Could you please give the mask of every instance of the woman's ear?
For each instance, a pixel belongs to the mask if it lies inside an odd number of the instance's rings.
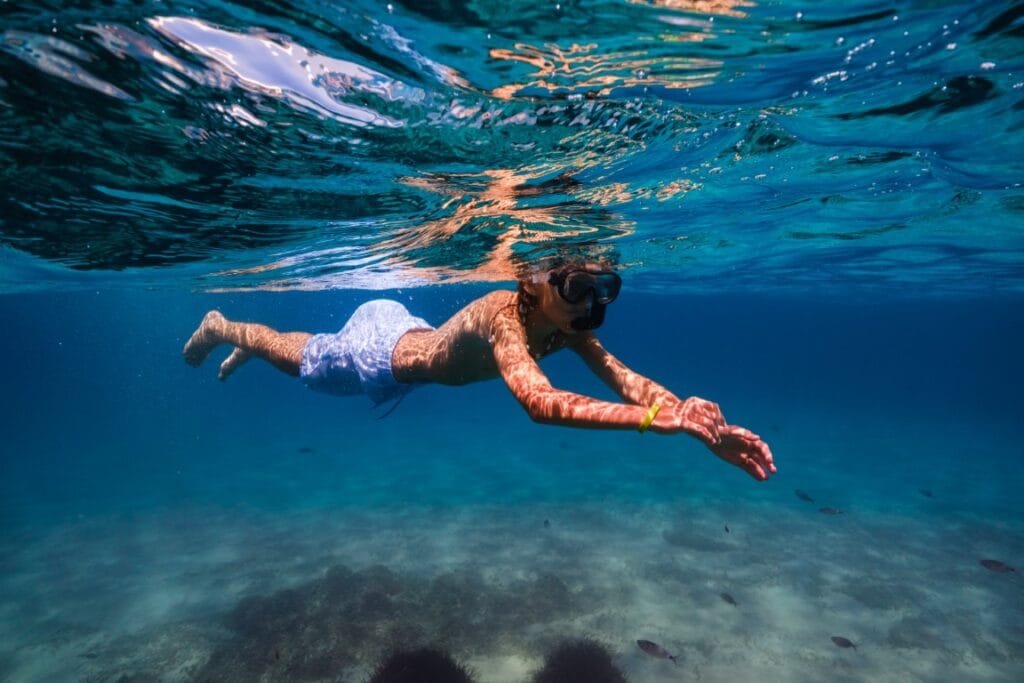
[[[541,288],[546,284],[548,277],[548,273],[536,273],[522,280],[521,284],[524,292],[529,295],[536,298],[540,295]]]

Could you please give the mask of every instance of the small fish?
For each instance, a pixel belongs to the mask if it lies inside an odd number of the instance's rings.
[[[837,515],[842,514],[842,511],[838,509],[830,507],[822,507],[818,509],[820,513],[828,515]]]
[[[807,502],[814,503],[814,499],[808,494],[802,490],[796,489],[794,492],[797,497],[802,500]]]
[[[304,454],[310,454],[314,452],[314,449],[311,447],[305,446],[298,448],[298,452]]]
[[[928,498],[934,498],[934,496],[933,492],[929,489],[919,489],[920,494]]]
[[[730,530],[728,525],[726,525],[725,524],[724,529],[726,533],[730,533]]]
[[[86,653],[81,653],[77,656],[84,658],[90,659],[94,659],[98,657],[98,655],[94,652],[84,652]]]
[[[994,572],[1001,573],[1016,572],[1015,568],[1002,562],[1002,561],[990,559],[980,559],[980,564],[986,568]]]
[[[678,665],[677,657],[670,654],[661,646],[651,641],[645,640],[637,640],[637,643],[641,650],[650,655],[655,657],[668,659],[677,665]]]
[[[550,528],[550,523],[548,519],[545,519],[543,523],[544,528]]]
[[[730,605],[737,606],[737,601],[728,593],[724,592],[720,594],[721,599]]]
[[[275,661],[278,660],[280,660],[280,651],[276,649],[275,649],[274,653],[274,657]]]
[[[851,648],[856,649],[856,645],[852,641],[847,638],[840,636],[831,636],[831,640],[835,643],[834,644],[841,648]]]

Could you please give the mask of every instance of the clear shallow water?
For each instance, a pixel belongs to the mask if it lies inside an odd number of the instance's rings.
[[[611,310],[601,338],[622,359],[678,392],[715,398],[731,421],[759,430],[773,447],[781,472],[759,485],[686,439],[558,429],[532,424],[500,382],[417,389],[391,416],[378,421],[367,399],[319,396],[265,365],[251,364],[220,384],[212,362],[196,370],[179,361],[180,347],[195,321],[211,306],[287,329],[333,329],[369,292],[207,294],[104,290],[5,296],[0,315],[18,326],[0,345],[11,403],[3,413],[2,541],[0,670],[8,680],[114,680],[129,674],[171,680],[366,680],[374,663],[396,644],[440,643],[477,669],[479,681],[525,681],[558,642],[586,635],[602,641],[631,681],[710,680],[1016,680],[1024,668],[1024,607],[1016,574],[989,573],[978,561],[994,557],[1019,567],[1024,553],[1020,432],[1023,329],[1010,301],[843,303],[791,298],[655,295],[627,290]],[[386,293],[438,322],[485,288],[449,286]],[[557,386],[611,398],[573,358],[556,356],[543,363]],[[684,653],[680,670],[660,667],[633,646],[643,636]],[[854,639],[856,654],[834,647],[832,634]],[[720,601],[721,591],[734,595],[738,608]],[[823,505],[844,511],[835,517],[817,512]],[[796,488],[814,496],[814,504],[797,499]]]
[[[448,4],[429,11],[409,4],[159,4],[0,4],[0,321],[4,405],[0,415],[0,680],[366,680],[375,662],[392,646],[441,642],[486,681],[526,681],[555,643],[586,635],[602,641],[631,681],[1018,680],[1024,677],[1024,608],[1018,575],[984,570],[983,557],[1024,567],[1021,316],[1021,7],[1008,3],[847,4],[831,9],[760,3]],[[501,383],[419,389],[383,421],[363,399],[318,395],[256,362],[220,384],[213,359],[197,371],[181,362],[180,348],[206,309],[291,330],[334,331],[361,301],[387,295],[436,324],[531,260],[581,243],[619,259],[627,283],[599,335],[620,359],[680,394],[707,396],[771,443],[781,473],[760,486],[685,439],[558,429],[532,424]],[[570,356],[543,362],[555,385],[609,399],[609,393]],[[637,651],[636,638],[650,638],[681,654],[679,669]],[[831,636],[851,637],[858,650],[838,650]]]

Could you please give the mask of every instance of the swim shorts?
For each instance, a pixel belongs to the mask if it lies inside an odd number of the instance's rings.
[[[341,330],[337,333],[314,335],[305,345],[300,366],[300,378],[312,389],[336,395],[352,395],[365,393],[377,404],[402,396],[415,385],[398,383],[391,372],[392,352],[401,336],[412,329],[435,329],[422,318],[413,316],[401,303],[391,300],[380,299],[367,302],[358,307]]]

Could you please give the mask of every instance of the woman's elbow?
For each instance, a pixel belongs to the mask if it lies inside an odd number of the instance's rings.
[[[554,392],[548,391],[536,391],[520,400],[521,403],[531,420],[536,423],[543,424],[550,424],[556,420],[557,416],[557,403],[554,396]]]

